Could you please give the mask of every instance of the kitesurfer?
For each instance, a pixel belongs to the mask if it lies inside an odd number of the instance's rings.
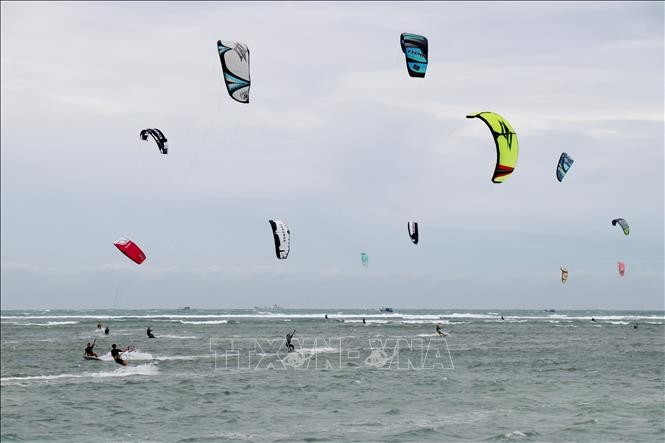
[[[97,329],[100,330],[101,330],[102,326],[101,322],[98,322],[97,325]]]
[[[638,329],[638,324],[636,324],[632,327],[635,329]]]
[[[116,348],[116,344],[112,344],[111,356],[112,356],[115,362],[124,366],[127,366],[127,361],[121,358],[121,354],[129,350],[129,348],[127,349],[118,349]]]
[[[594,322],[596,322],[595,318],[592,317],[591,321]]]
[[[326,313],[325,315],[325,319],[327,320],[328,319],[328,315]]]
[[[362,320],[363,324],[366,324],[366,320],[364,317]]]
[[[447,335],[446,333],[441,330],[441,326],[442,325],[438,324],[436,326],[436,331],[439,336],[443,336]]]
[[[148,339],[149,338],[157,338],[152,334],[151,329],[152,328],[148,327],[146,332],[147,332]]]
[[[501,320],[504,320],[504,318],[505,317],[501,316]]]
[[[288,352],[292,352],[295,349],[292,343],[291,342],[292,338],[295,333],[295,328],[292,333],[286,335],[286,343],[288,350]]]
[[[107,325],[104,331],[105,335],[109,335],[110,330],[108,326]]]
[[[93,350],[96,340],[95,338],[92,343],[88,342],[84,352],[86,356],[98,357],[96,353]]]

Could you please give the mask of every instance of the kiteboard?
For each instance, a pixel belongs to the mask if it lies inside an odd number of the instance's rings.
[[[101,361],[103,359],[99,358],[100,357],[85,355],[84,353],[83,357],[84,359],[89,360],[97,360]]]

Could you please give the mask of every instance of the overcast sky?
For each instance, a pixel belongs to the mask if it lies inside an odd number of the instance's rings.
[[[469,3],[328,3],[98,2],[46,3],[1,2],[1,308],[233,308],[276,303],[286,307],[417,308],[557,308],[664,309],[664,6],[663,2]],[[509,120],[519,137],[520,155],[514,174],[503,184],[490,183],[497,154],[489,131],[481,120],[464,118],[467,112],[495,111]],[[250,104],[236,103],[226,92],[216,47],[217,39],[245,42],[250,49],[251,77]],[[430,62],[425,79],[409,78],[398,40],[403,31],[427,36]],[[288,260],[276,260],[268,219],[283,219],[293,234]],[[139,267],[125,258],[112,244],[122,236],[135,240],[149,258]],[[160,155],[154,143],[139,140],[141,128],[159,127],[169,140],[169,155]],[[555,178],[556,162],[564,150],[576,161],[561,184]],[[411,244],[405,227],[410,220],[420,223],[420,244]],[[623,216],[632,228],[628,238],[609,222]],[[561,285],[559,267],[570,269],[569,283]],[[618,276],[617,261],[626,262],[625,278]],[[369,254],[369,267],[361,267],[362,252]]]

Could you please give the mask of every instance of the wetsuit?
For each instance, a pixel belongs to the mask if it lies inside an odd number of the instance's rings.
[[[286,337],[286,342],[288,350],[289,353],[295,349],[293,345],[291,343],[292,336],[294,335],[295,331],[295,329],[292,334],[287,334]]]
[[[127,365],[127,362],[121,358],[121,354],[125,351],[115,348],[111,350],[111,355],[116,363],[118,363],[122,365]]]
[[[110,330],[109,329],[107,326],[104,331],[105,335],[108,335]]]
[[[94,346],[94,343],[93,345],[87,346],[85,349],[85,355],[97,357],[96,352],[95,354],[93,350]]]
[[[152,333],[150,328],[147,329],[147,334],[148,338],[155,338],[155,337]]]

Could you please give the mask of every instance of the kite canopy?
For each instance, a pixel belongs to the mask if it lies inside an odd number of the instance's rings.
[[[519,150],[518,140],[515,132],[509,122],[499,115],[492,112],[479,112],[481,113],[467,114],[466,118],[478,118],[485,122],[489,128],[494,139],[497,153],[497,160],[494,173],[492,177],[492,182],[497,183],[503,183],[513,172],[517,162]]]
[[[140,264],[147,258],[143,252],[135,243],[130,240],[123,238],[119,238],[114,244],[120,251],[130,259],[136,263]]]
[[[630,232],[630,229],[628,223],[622,218],[618,218],[611,221],[612,225],[614,226],[618,223],[622,229],[625,235],[628,236]]]
[[[415,77],[424,78],[426,72],[428,61],[428,40],[424,36],[406,33],[402,33],[400,37],[400,44],[406,60],[407,70],[410,77]]]
[[[617,262],[617,263],[619,274],[622,277],[624,277],[625,269],[625,264],[622,262]]]
[[[140,138],[147,142],[149,134],[153,138],[157,145],[159,150],[163,154],[168,154],[168,141],[162,132],[162,131],[156,128],[145,128],[140,133]]]
[[[217,43],[220,60],[227,89],[231,97],[235,100],[241,103],[249,103],[250,76],[249,59],[250,52],[246,44],[240,42],[226,41],[219,40]]]
[[[414,244],[418,244],[419,236],[418,227],[418,223],[416,222],[408,222],[407,225],[409,237]]]
[[[565,267],[561,267],[560,269],[562,274],[561,273],[561,278],[562,284],[565,284],[568,278],[568,271]]]
[[[560,157],[557,167],[556,173],[558,181],[561,182],[568,171],[574,162],[574,161],[567,153],[563,152]]]
[[[361,261],[363,266],[368,266],[368,256],[365,252],[361,252],[360,257],[361,255]]]
[[[269,220],[273,235],[275,250],[276,255],[278,259],[286,259],[290,251],[290,232],[288,228],[284,222],[280,220]]]

